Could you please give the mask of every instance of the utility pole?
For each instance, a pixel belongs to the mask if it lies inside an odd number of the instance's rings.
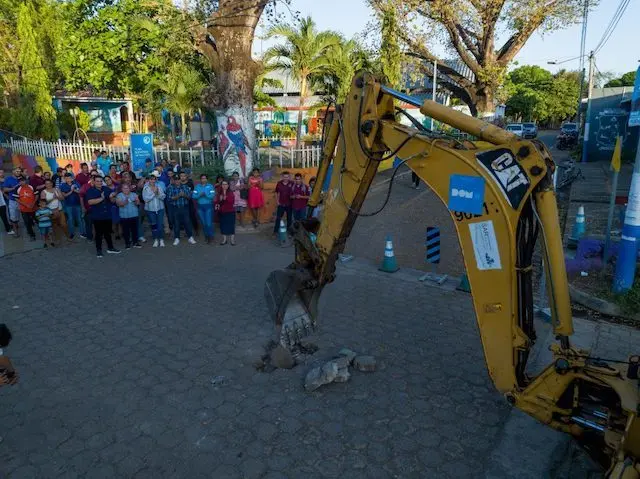
[[[582,155],[581,162],[587,162],[587,150],[590,131],[590,124],[589,123],[591,107],[591,99],[593,87],[595,64],[595,58],[594,53],[595,52],[591,51],[589,57],[589,68],[587,104],[587,108],[585,120],[584,137],[583,142]]]
[[[434,64],[433,72],[432,91],[432,100],[436,102],[436,98],[437,76],[437,60],[434,60],[433,64]],[[433,132],[434,126],[434,121],[432,117],[430,120],[430,130],[432,130]]]
[[[579,73],[580,71],[580,89],[578,97],[577,124],[579,130],[581,125],[581,111],[582,95],[584,87],[585,71],[584,62],[585,56],[586,40],[588,19],[589,7],[589,0],[585,0],[584,3],[583,13],[582,30],[581,35]]]

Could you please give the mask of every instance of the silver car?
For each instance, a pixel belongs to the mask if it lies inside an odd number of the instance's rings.
[[[519,123],[512,123],[514,124],[509,124],[506,126],[506,130],[520,137],[523,137],[524,131],[523,124]]]
[[[524,132],[523,137],[526,139],[532,139],[537,137],[538,131],[536,124],[531,122],[522,123]]]

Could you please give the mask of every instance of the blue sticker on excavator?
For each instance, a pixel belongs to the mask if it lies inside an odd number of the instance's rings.
[[[474,214],[481,214],[483,210],[485,183],[484,178],[477,176],[455,175],[451,175],[450,178],[448,208],[453,211]]]

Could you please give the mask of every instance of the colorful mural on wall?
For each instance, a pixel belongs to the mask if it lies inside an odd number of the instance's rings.
[[[58,167],[64,168],[69,164],[73,165],[73,171],[77,174],[80,170],[81,161],[73,159],[70,160],[62,158],[47,158],[40,156],[35,156],[20,154],[13,154],[10,148],[0,148],[0,163],[9,162],[9,158],[14,167],[19,166],[25,171],[28,176],[33,175],[35,166],[41,166],[44,172],[48,172],[55,173]]]
[[[240,108],[229,108],[224,115],[217,116],[219,147],[219,152],[222,157],[225,171],[229,176],[234,172],[238,172],[241,177],[245,177],[251,172],[253,161],[254,148],[253,147],[255,134],[252,124],[248,124],[245,118],[253,118],[251,109],[247,112]]]

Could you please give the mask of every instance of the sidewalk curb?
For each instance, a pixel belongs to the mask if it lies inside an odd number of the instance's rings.
[[[609,316],[619,317],[628,320],[640,322],[640,315],[636,316],[630,316],[624,313],[618,305],[597,297],[578,289],[570,284],[569,286],[570,297],[572,301],[602,314]]]

